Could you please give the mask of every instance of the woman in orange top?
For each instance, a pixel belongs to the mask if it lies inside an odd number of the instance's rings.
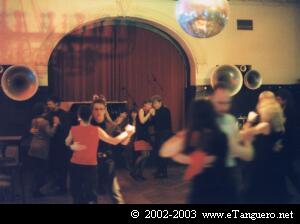
[[[116,137],[112,137],[107,134],[103,129],[90,125],[90,121],[91,111],[90,107],[86,106],[81,106],[78,111],[78,117],[81,123],[77,126],[72,126],[72,127],[66,140],[66,145],[71,147],[70,148],[74,151],[71,160],[70,174],[71,186],[71,193],[75,204],[90,203],[96,203],[97,201],[96,191],[97,175],[97,151],[99,139],[104,141],[110,144],[116,145],[127,140],[133,134],[135,130],[133,126],[128,126],[124,129],[127,130]]]

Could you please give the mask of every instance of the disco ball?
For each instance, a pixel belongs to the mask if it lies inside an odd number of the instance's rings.
[[[176,17],[178,22],[185,32],[194,37],[199,38],[206,38],[214,36],[221,32],[227,23],[229,14],[229,5],[227,0],[178,0],[176,7]]]

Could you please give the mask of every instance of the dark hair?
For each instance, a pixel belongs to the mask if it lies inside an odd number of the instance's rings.
[[[90,118],[91,114],[91,110],[89,106],[80,106],[78,110],[78,114],[79,118],[81,118],[84,122],[88,122]]]
[[[91,108],[93,111],[95,104],[101,104],[105,106],[106,108],[106,102],[102,99],[96,99],[98,100],[94,100],[91,105]]]
[[[201,99],[202,100],[197,100],[192,102],[190,109],[188,120],[188,124],[187,126],[188,130],[193,131],[201,131],[205,129],[211,129],[216,130],[214,129],[219,129],[217,123],[216,118],[217,120],[217,115],[211,102],[207,100]]]
[[[137,113],[138,115],[138,110],[135,108],[134,108],[129,111],[129,115],[128,120],[129,118],[129,124],[133,124],[133,120],[131,114],[133,113]]]
[[[143,101],[143,105],[148,104],[150,104],[148,103],[152,104],[152,100],[150,99],[145,100]]]
[[[33,107],[33,118],[36,118],[42,116],[45,111],[45,105],[42,103],[36,103]]]
[[[55,96],[52,96],[48,98],[47,101],[47,102],[51,101],[55,103],[59,103],[58,104],[61,102],[59,98]]]
[[[285,102],[286,100],[286,104],[292,106],[294,105],[294,99],[292,94],[289,90],[285,89],[279,89],[275,94],[276,96],[282,98]]]
[[[281,98],[281,99],[285,101],[284,109],[284,113],[287,120],[286,125],[288,123],[290,124],[296,117],[296,110],[294,102],[294,98],[292,94],[289,90],[285,89],[279,89],[275,94],[276,96]]]
[[[132,108],[134,109],[129,110],[129,114],[134,113],[138,113],[138,112],[137,108]]]
[[[223,82],[221,82],[219,83],[213,87],[212,94],[213,94],[218,90],[223,90],[230,91],[230,89],[229,85]]]
[[[151,97],[151,101],[153,102],[157,101],[158,102],[162,102],[162,97],[159,95],[155,95]]]
[[[211,102],[207,100],[202,99],[200,100],[194,101],[191,105],[189,114],[188,115],[187,135],[185,145],[186,143],[185,152],[190,153],[200,147],[203,151],[209,152],[210,149],[214,149],[216,146],[216,144],[223,145],[220,147],[226,147],[227,141],[225,134],[221,132],[221,131],[217,123],[217,115]],[[192,137],[192,133],[199,133],[201,136],[196,143],[194,141],[191,145]],[[197,144],[196,146],[193,144]]]

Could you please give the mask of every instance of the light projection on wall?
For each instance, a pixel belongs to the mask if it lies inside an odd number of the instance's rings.
[[[69,13],[62,13],[51,10],[47,11],[39,9],[38,1],[21,1],[23,0],[16,1],[0,0],[0,25],[1,29],[0,40],[0,46],[1,50],[0,57],[0,65],[25,65],[31,68],[35,71],[39,78],[41,85],[47,85],[47,69],[49,56],[57,43],[66,33],[70,32],[70,27],[75,27],[84,23],[86,19],[86,14],[77,12]]]

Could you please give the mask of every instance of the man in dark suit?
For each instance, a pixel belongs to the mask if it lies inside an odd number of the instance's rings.
[[[55,97],[51,97],[47,99],[47,106],[48,112],[46,116],[47,119],[52,125],[53,117],[58,117],[60,122],[58,126],[54,136],[51,138],[50,143],[49,161],[50,165],[50,171],[52,174],[56,187],[58,187],[58,193],[67,193],[67,178],[69,161],[71,156],[71,152],[65,144],[65,140],[68,134],[70,127],[70,121],[68,113],[60,108],[60,102],[59,98]]]
[[[155,136],[155,144],[154,150],[155,156],[156,170],[154,174],[155,179],[156,178],[162,179],[168,177],[167,170],[167,164],[168,160],[159,156],[159,151],[161,147],[161,146],[166,140],[172,136],[171,115],[170,111],[167,107],[163,105],[162,98],[158,95],[156,95],[151,98],[154,110],[156,111],[152,120],[154,126]]]

